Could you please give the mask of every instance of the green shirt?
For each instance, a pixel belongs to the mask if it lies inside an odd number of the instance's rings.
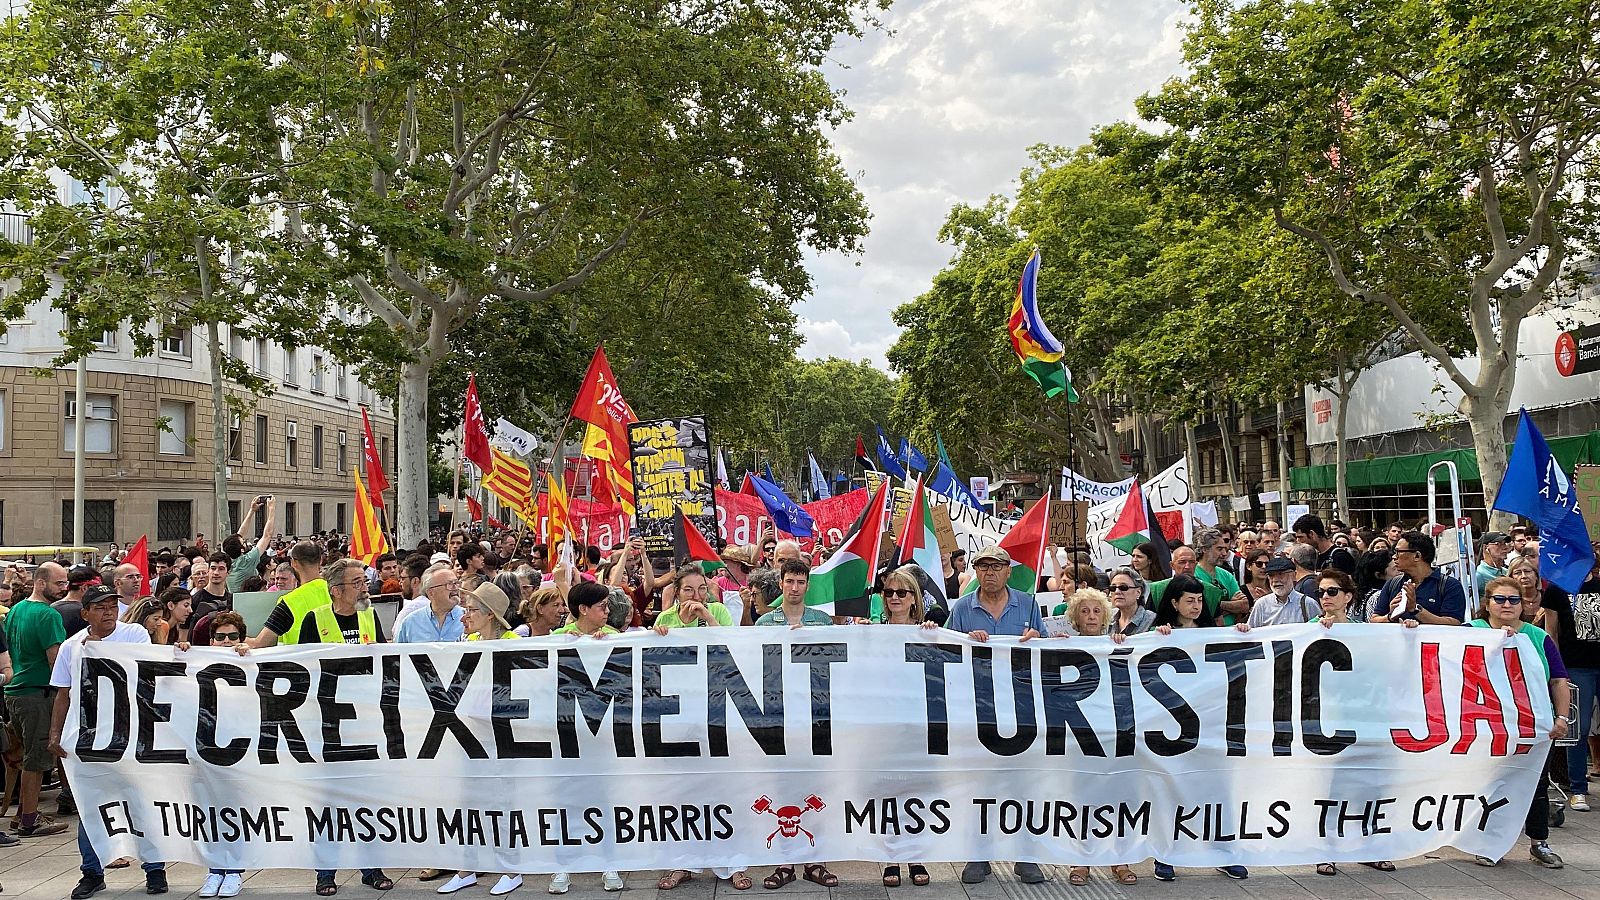
[[[571,623],[551,632],[552,635],[563,634],[585,634],[578,628],[577,623]],[[608,625],[603,625],[593,634],[598,635],[613,635],[620,632]]]
[[[1195,576],[1202,584],[1206,618],[1214,620],[1218,613],[1223,596],[1221,587],[1207,580],[1197,566]],[[1150,610],[1158,612],[1162,595],[1171,580],[1170,578],[1149,583],[1148,601]],[[1232,616],[1226,617],[1228,624],[1233,624]],[[1228,597],[1232,597],[1231,592]]]
[[[832,617],[818,609],[811,607],[806,607],[802,615],[801,626],[833,625]],[[755,625],[760,626],[786,626],[792,624],[786,619],[781,604],[756,620]]]
[[[702,627],[705,623],[698,619],[686,623],[680,616],[679,607],[674,605],[661,613],[654,622],[656,627],[672,628],[691,627]],[[707,603],[707,608],[718,626],[733,626],[732,616],[725,606],[719,602]]]
[[[253,545],[249,550],[230,563],[229,573],[226,579],[226,587],[229,592],[242,592],[244,583],[248,578],[257,574],[262,552]]]
[[[1202,567],[1197,566],[1194,574],[1205,586],[1205,595],[1207,606],[1214,617],[1222,601],[1231,599],[1240,592],[1240,587],[1232,574],[1221,568],[1216,569],[1215,576],[1208,575]],[[1231,615],[1223,615],[1224,625],[1235,625],[1235,617]]]
[[[49,648],[59,645],[66,639],[64,624],[60,613],[47,603],[30,599],[15,604],[5,618],[4,628],[11,655],[14,671],[13,678],[5,687],[5,694],[14,695],[41,690],[49,686],[52,666],[46,655]]]

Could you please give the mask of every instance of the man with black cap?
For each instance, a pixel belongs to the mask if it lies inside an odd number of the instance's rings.
[[[56,758],[65,759],[67,755],[60,742],[70,700],[70,689],[76,676],[76,659],[87,641],[99,641],[142,644],[150,644],[149,632],[140,624],[119,622],[118,596],[107,588],[97,586],[89,589],[80,603],[84,627],[61,643],[51,670],[50,684],[55,690],[49,730],[48,749]],[[71,893],[73,900],[83,900],[106,888],[101,862],[80,823],[78,842],[81,878]],[[150,894],[165,894],[168,889],[164,863],[147,861],[142,867],[146,876],[146,891]]]
[[[1474,576],[1477,596],[1483,597],[1487,583],[1496,577],[1504,577],[1508,575],[1507,560],[1511,546],[1510,534],[1498,531],[1492,531],[1483,535],[1481,542],[1481,551],[1482,559],[1476,569]]]
[[[1295,589],[1297,566],[1292,560],[1283,557],[1275,556],[1268,560],[1265,569],[1271,590],[1256,601],[1251,610],[1248,623],[1252,628],[1272,625],[1306,623],[1321,615],[1318,602]]]
[[[974,641],[985,642],[992,636],[1018,636],[1022,642],[1038,637],[1043,628],[1040,607],[1033,596],[1007,586],[1012,562],[1007,551],[997,545],[988,545],[977,551],[970,560],[978,588],[953,602],[945,627],[968,634]],[[964,884],[983,883],[992,872],[988,861],[971,861],[964,866],[960,877]],[[1014,865],[1014,874],[1022,883],[1037,884],[1045,881],[1045,876],[1037,862],[1018,861]]]

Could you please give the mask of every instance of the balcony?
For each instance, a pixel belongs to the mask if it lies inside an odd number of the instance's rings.
[[[33,234],[28,216],[22,213],[10,212],[0,212],[0,237],[10,243],[30,246],[33,242]]]

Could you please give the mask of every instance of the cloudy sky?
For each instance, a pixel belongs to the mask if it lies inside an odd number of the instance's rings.
[[[1132,117],[1134,100],[1180,71],[1180,24],[1188,5],[1173,0],[898,0],[884,18],[887,28],[839,45],[828,75],[856,116],[834,135],[845,168],[857,178],[873,216],[863,255],[813,257],[814,296],[797,307],[805,357],[866,358],[881,366],[897,331],[890,318],[893,308],[923,292],[952,252],[935,237],[949,209],[958,202],[981,203],[993,193],[1012,194],[1029,146],[1038,143],[1079,146],[1096,125]]]

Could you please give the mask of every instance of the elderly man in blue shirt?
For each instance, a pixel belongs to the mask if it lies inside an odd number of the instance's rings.
[[[429,604],[408,616],[396,627],[396,641],[401,643],[422,642],[452,642],[461,640],[464,634],[463,611],[460,605],[459,578],[453,570],[441,568],[427,571],[422,578],[422,594]]]
[[[975,641],[985,642],[992,636],[1017,636],[1023,642],[1039,636],[1042,629],[1041,609],[1033,596],[1008,586],[1012,561],[1007,551],[997,546],[986,546],[970,558],[978,590],[962,596],[954,602],[945,627],[965,633]],[[966,863],[960,878],[966,884],[983,883],[991,873],[991,864],[985,860]],[[1014,868],[1015,876],[1023,883],[1036,884],[1046,880],[1038,863],[1016,862]]]

